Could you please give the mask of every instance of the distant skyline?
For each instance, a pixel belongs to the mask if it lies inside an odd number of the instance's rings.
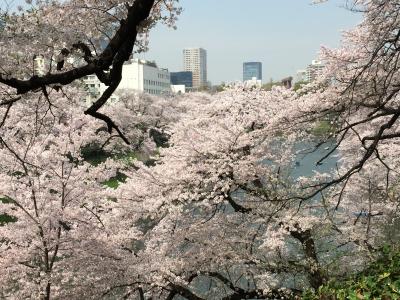
[[[177,24],[178,30],[169,29],[160,24],[150,33],[149,52],[140,56],[147,59],[156,60],[159,65],[167,68],[171,71],[179,71],[183,69],[182,50],[188,47],[201,47],[207,50],[208,58],[208,78],[214,84],[242,79],[243,62],[250,61],[258,61],[263,63],[263,81],[268,82],[271,77],[275,80],[294,75],[297,70],[306,68],[317,56],[321,45],[332,47],[340,46],[341,32],[351,28],[361,21],[361,14],[350,12],[343,7],[345,0],[331,0],[326,3],[315,5],[311,4],[312,0],[203,0],[199,1],[187,0],[180,0],[181,4],[184,10]]]
[[[207,50],[208,62],[208,79],[214,84],[242,79],[242,70],[243,62],[250,61],[258,61],[263,63],[263,81],[267,82],[272,78],[276,80],[295,75],[297,70],[306,68],[317,56],[321,46],[336,47],[340,45],[341,31],[350,29],[361,21],[361,14],[351,12],[343,7],[347,0],[331,0],[323,4],[313,5],[311,0],[203,0],[199,1],[189,0],[179,0],[184,10],[177,23],[178,29],[174,30],[159,23],[151,32],[150,37],[149,52],[138,57],[151,60],[155,60],[160,67],[168,68],[171,72],[183,70],[183,48],[201,47]],[[25,0],[14,0],[14,5],[22,5]]]

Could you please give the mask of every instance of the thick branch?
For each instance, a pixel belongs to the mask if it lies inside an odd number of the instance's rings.
[[[2,83],[16,89],[18,94],[24,94],[42,87],[45,86],[54,84],[65,85],[69,84],[76,80],[98,72],[108,70],[112,65],[116,57],[126,43],[134,44],[136,40],[137,32],[136,28],[145,20],[147,19],[154,4],[154,0],[136,0],[133,5],[128,8],[128,14],[126,19],[122,20],[119,28],[103,52],[98,56],[85,65],[62,73],[52,74],[48,74],[40,77],[34,76],[26,80],[22,80],[15,78],[11,78],[0,76],[0,83]]]
[[[187,288],[179,285],[173,284],[171,282],[170,286],[171,290],[169,294],[166,299],[167,300],[172,300],[177,295],[179,295],[189,300],[206,300],[196,295]]]
[[[320,268],[315,245],[314,240],[311,234],[311,230],[307,229],[308,230],[303,230],[297,225],[294,230],[289,230],[291,236],[296,239],[302,244],[306,258],[309,262],[308,278],[311,286],[316,290],[326,282],[325,276],[323,274]]]

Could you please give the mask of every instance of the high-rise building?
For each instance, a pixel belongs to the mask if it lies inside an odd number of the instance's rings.
[[[184,71],[188,71],[192,72],[193,76],[193,88],[198,88],[207,86],[207,53],[205,49],[201,48],[188,48],[183,50],[183,59]]]
[[[262,80],[262,63],[260,62],[246,62],[244,63],[243,64],[243,81],[245,81],[252,80],[255,76],[256,80]]]
[[[185,85],[186,88],[192,88],[193,86],[193,73],[190,71],[185,71],[181,72],[171,72],[170,74],[171,80],[171,84],[174,85]]]
[[[311,64],[307,67],[306,74],[306,78],[308,82],[313,82],[322,72],[322,71],[325,67],[325,66],[321,61],[317,60],[313,60]]]

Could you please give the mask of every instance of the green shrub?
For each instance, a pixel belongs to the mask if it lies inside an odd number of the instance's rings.
[[[323,286],[315,293],[308,291],[303,294],[303,299],[308,300],[324,299],[329,300],[343,300],[347,299],[352,300],[366,300],[381,299],[385,300],[394,299],[400,299],[400,249],[396,249],[394,250],[387,246],[381,249],[382,257],[373,263],[366,269],[360,273],[352,276],[344,280],[333,280]]]
[[[6,223],[15,222],[17,221],[17,218],[13,216],[11,216],[7,214],[0,214],[0,226],[4,226]],[[13,204],[13,200],[11,198],[5,197],[0,197],[0,202],[4,203],[5,204]]]

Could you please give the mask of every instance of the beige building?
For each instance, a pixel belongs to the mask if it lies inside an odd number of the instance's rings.
[[[201,48],[187,48],[183,50],[183,59],[184,71],[191,71],[193,75],[193,88],[199,88],[207,86],[207,53],[205,49]]]

